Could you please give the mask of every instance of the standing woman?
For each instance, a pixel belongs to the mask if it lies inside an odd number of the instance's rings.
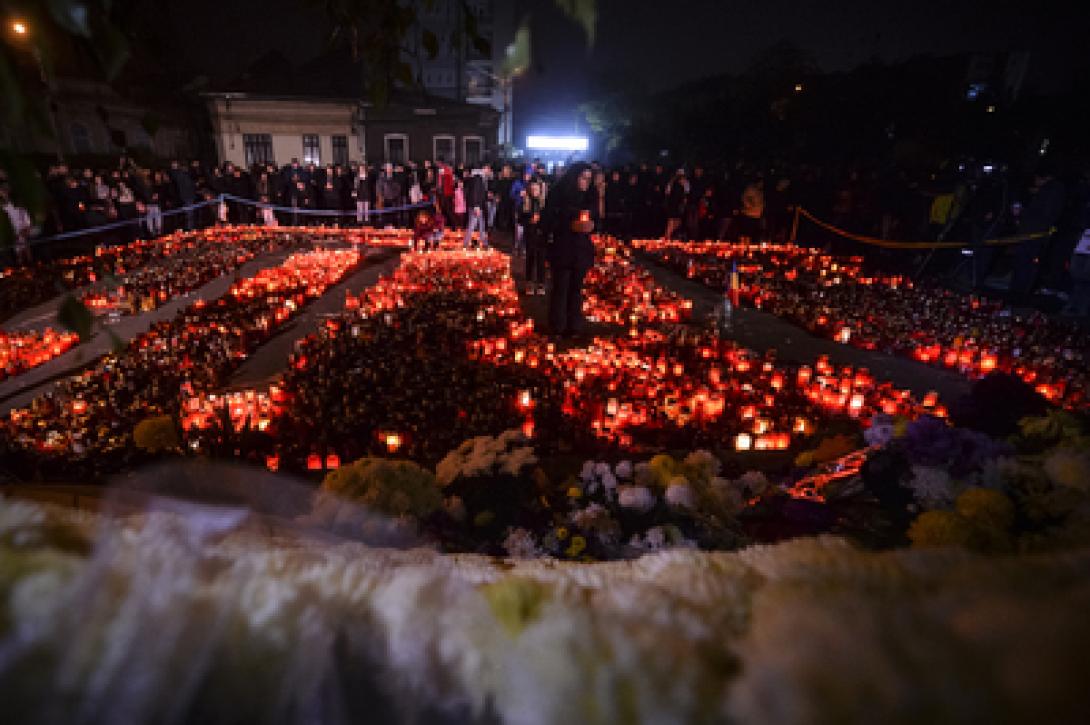
[[[551,295],[549,307],[549,321],[552,334],[570,338],[580,333],[583,325],[582,292],[585,275],[593,264],[594,250],[590,234],[594,230],[597,213],[597,198],[591,189],[592,173],[589,164],[577,163],[567,169],[558,183],[550,190],[543,217],[545,230],[552,235],[553,241],[547,255],[551,270]]]
[[[521,200],[521,205],[518,210],[517,221],[523,230],[523,239],[526,251],[526,295],[545,295],[545,267],[547,248],[547,236],[543,228],[542,219],[545,203],[541,182],[531,181]]]

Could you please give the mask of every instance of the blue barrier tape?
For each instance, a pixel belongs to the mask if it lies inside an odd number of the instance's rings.
[[[217,205],[226,201],[241,203],[263,209],[268,208],[276,212],[317,216],[340,216],[357,217],[357,212],[353,210],[324,210],[289,207],[268,204],[227,194],[223,194],[215,198],[160,213],[162,218],[188,213],[212,205]],[[148,218],[146,214],[137,218],[123,220],[93,227],[60,233],[46,238],[31,239],[28,244],[35,245],[91,235],[132,225],[145,225]],[[420,203],[380,209],[372,209],[364,213],[364,217],[376,216],[422,208],[433,207],[433,202],[420,202]]]
[[[95,234],[113,229],[118,229],[130,225],[142,225],[146,223],[147,214],[137,218],[129,219],[89,228],[60,233],[49,237],[29,240],[31,245],[57,241]],[[219,199],[213,199],[161,213],[161,217],[165,217],[183,213],[187,213],[197,209],[219,203]]]
[[[358,215],[356,210],[324,210],[293,207],[285,207],[238,197],[225,193],[222,198],[228,200],[246,204],[263,209],[268,208],[278,212],[295,213],[306,215],[341,216],[347,216],[354,217]],[[434,203],[430,201],[395,207],[388,207],[380,209],[372,209],[364,213],[365,217],[411,210],[421,208],[433,207]]]

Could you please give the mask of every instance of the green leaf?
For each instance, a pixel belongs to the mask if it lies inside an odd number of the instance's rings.
[[[421,40],[429,59],[434,59],[437,57],[439,49],[439,42],[437,36],[433,31],[425,29],[422,33]]]
[[[588,45],[593,46],[595,41],[597,16],[597,0],[554,0],[557,6],[571,19],[581,26],[587,38]]]
[[[524,21],[516,32],[514,40],[507,47],[500,68],[500,75],[505,77],[512,78],[520,75],[528,69],[531,63],[531,37],[528,23]]]
[[[93,316],[89,309],[72,295],[67,295],[59,306],[57,317],[58,323],[67,329],[78,334],[81,342],[85,342],[91,338],[93,323]]]
[[[50,14],[59,25],[70,33],[86,38],[91,38],[90,14],[86,3],[75,0],[48,0],[48,6]]]

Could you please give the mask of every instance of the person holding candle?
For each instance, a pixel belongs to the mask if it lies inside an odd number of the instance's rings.
[[[545,295],[545,258],[548,246],[545,233],[542,227],[542,214],[545,203],[541,182],[533,181],[528,184],[526,194],[522,198],[518,216],[518,224],[523,230],[523,236],[526,252],[526,295]]]
[[[553,237],[547,255],[551,271],[551,295],[549,307],[549,324],[553,334],[563,337],[573,337],[581,332],[584,320],[582,310],[582,293],[585,276],[594,263],[594,249],[590,234],[595,229],[597,207],[595,195],[591,189],[592,171],[588,164],[576,163],[567,169],[564,175],[549,194],[543,216],[544,230]]]

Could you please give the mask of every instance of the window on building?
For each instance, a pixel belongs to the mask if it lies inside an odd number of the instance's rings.
[[[303,142],[303,164],[321,165],[319,136],[316,134],[304,134],[302,138]]]
[[[273,164],[274,162],[272,142],[270,134],[243,134],[245,157],[246,166]]]
[[[74,152],[78,154],[84,154],[93,152],[93,146],[89,130],[87,126],[80,122],[73,122],[70,126],[70,130]]]
[[[469,136],[463,138],[463,162],[467,165],[471,166],[479,164],[482,160],[483,144],[483,139],[478,136]]]
[[[347,165],[348,161],[348,145],[347,136],[343,135],[334,135],[332,138],[332,159],[334,164],[342,165]]]
[[[384,139],[385,161],[394,164],[403,164],[407,161],[408,155],[408,139],[406,135],[402,134],[385,134]]]
[[[455,140],[454,136],[448,135],[437,135],[433,137],[433,160],[437,161],[441,160],[448,163],[455,163]]]

